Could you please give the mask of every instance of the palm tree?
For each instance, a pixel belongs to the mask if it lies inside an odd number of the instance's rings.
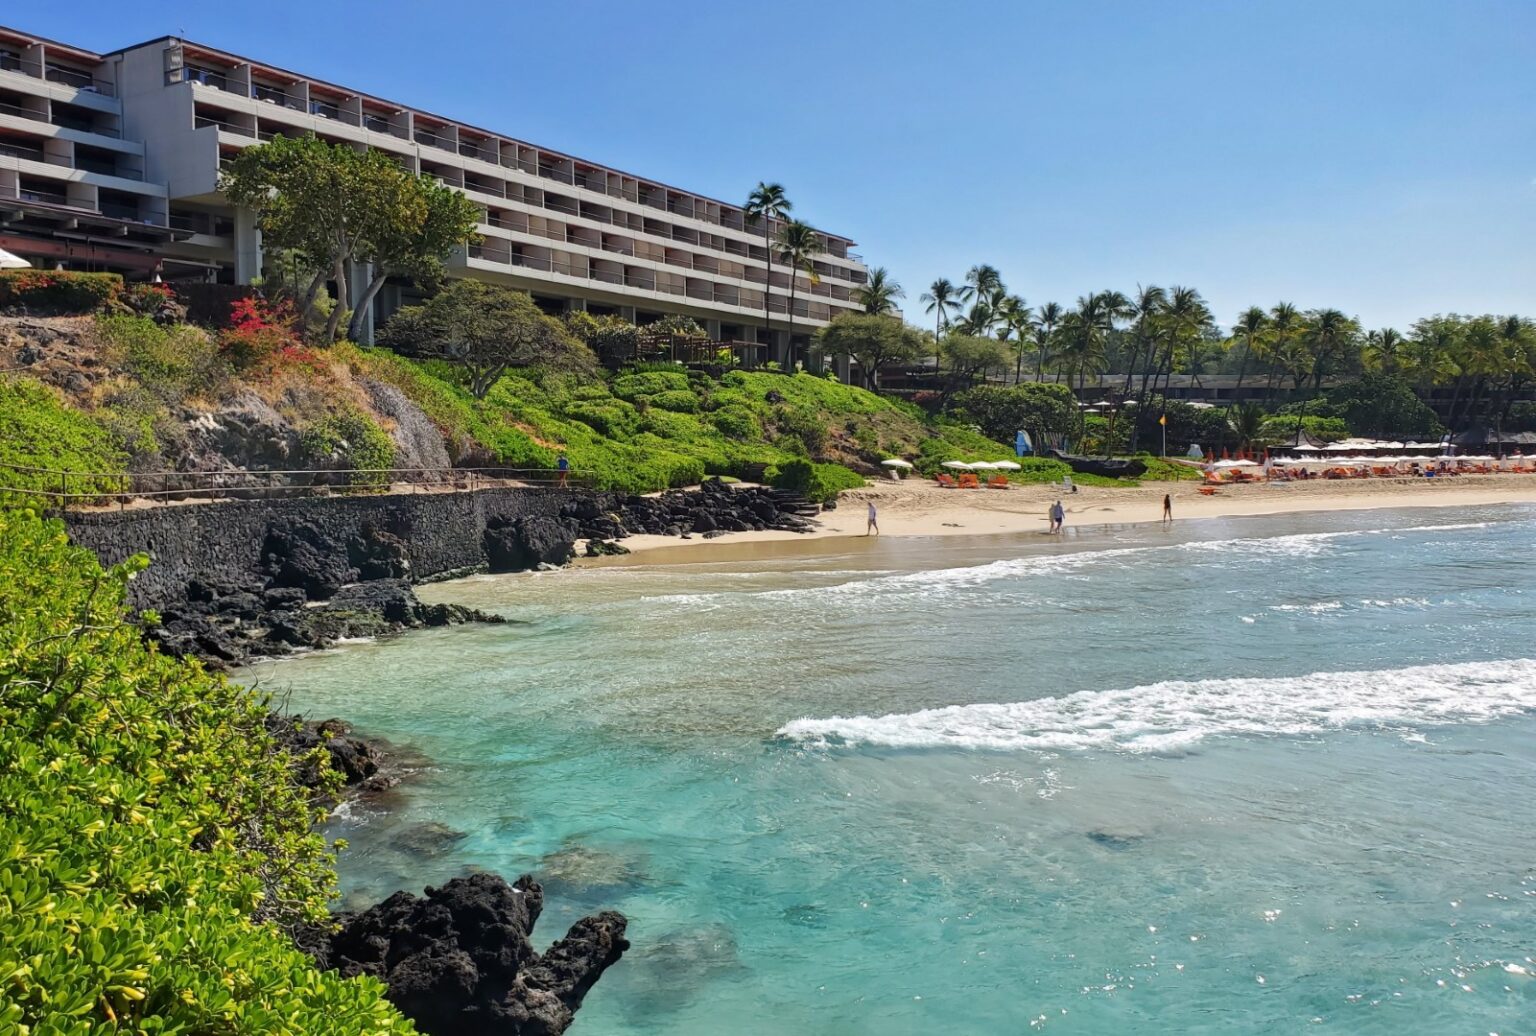
[[[1251,306],[1241,314],[1237,322],[1232,329],[1232,337],[1243,341],[1243,352],[1234,394],[1234,399],[1239,396],[1250,357],[1254,350],[1256,340],[1262,335],[1269,325],[1269,317],[1261,307]]]
[[[1211,328],[1213,321],[1209,308],[1196,289],[1174,286],[1169,289],[1166,307],[1160,319],[1166,342],[1166,349],[1159,367],[1163,382],[1163,394],[1165,398],[1177,354],[1181,347],[1186,349]]]
[[[1305,337],[1312,356],[1313,392],[1319,391],[1322,380],[1331,364],[1342,365],[1356,339],[1359,325],[1337,309],[1324,309],[1310,313]]]
[[[959,290],[947,278],[939,278],[930,285],[928,291],[919,296],[919,302],[926,303],[925,312],[936,313],[935,338],[941,339],[949,321],[950,314],[960,312]]]
[[[995,267],[985,264],[979,264],[971,268],[967,273],[964,287],[960,290],[959,297],[965,301],[978,301],[1001,293],[1003,289],[1000,273]]]
[[[1266,416],[1264,409],[1252,402],[1239,402],[1228,409],[1227,420],[1228,426],[1238,440],[1239,449],[1248,450],[1258,437]]]
[[[1010,334],[1016,337],[1014,345],[1016,357],[1015,386],[1021,381],[1023,356],[1033,324],[1033,314],[1023,298],[1017,295],[1009,295],[1003,299],[998,308],[998,316],[1002,326],[999,337],[1006,341]]]
[[[765,336],[771,341],[771,278],[773,254],[771,236],[773,220],[784,220],[792,209],[792,203],[788,200],[781,184],[760,182],[750,193],[743,209],[748,225],[762,223],[767,266],[764,285]]]
[[[869,270],[867,283],[854,292],[855,301],[864,306],[866,314],[885,314],[894,309],[894,299],[904,297],[904,291],[884,267],[874,267]]]
[[[1065,314],[1060,304],[1055,302],[1048,302],[1041,307],[1034,321],[1034,342],[1036,346],[1036,381],[1043,380],[1044,366],[1054,342],[1055,333]]]
[[[1278,360],[1281,366],[1286,366],[1286,361],[1293,356],[1292,343],[1301,326],[1301,318],[1296,306],[1287,302],[1280,302],[1270,310],[1270,324],[1267,337],[1267,349],[1271,357],[1269,376],[1267,387],[1272,389]]]
[[[789,322],[789,344],[786,369],[792,369],[795,360],[793,338],[793,329],[795,290],[798,272],[805,271],[812,285],[820,284],[820,279],[814,267],[814,258],[825,251],[822,239],[813,227],[799,220],[793,220],[782,228],[776,243],[781,258],[790,269]]]
[[[1141,384],[1138,393],[1138,404],[1144,404],[1148,380],[1153,358],[1154,320],[1167,304],[1166,291],[1157,285],[1138,286],[1136,298],[1132,303],[1132,351],[1123,392],[1129,394],[1133,375],[1144,349],[1147,353],[1142,370]]]

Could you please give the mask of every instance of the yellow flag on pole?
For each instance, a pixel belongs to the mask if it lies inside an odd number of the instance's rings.
[[[1166,427],[1166,414],[1159,416],[1159,424]]]

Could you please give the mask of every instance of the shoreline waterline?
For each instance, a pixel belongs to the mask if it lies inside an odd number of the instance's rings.
[[[1079,493],[1063,495],[1059,486],[1026,485],[1007,490],[942,490],[923,481],[879,482],[841,494],[838,509],[821,515],[819,528],[809,533],[773,532],[732,533],[712,539],[638,535],[620,541],[631,554],[578,560],[578,568],[624,567],[690,561],[807,556],[849,548],[861,540],[1037,535],[1047,538],[1045,510],[1059,496],[1067,511],[1066,539],[1082,531],[1160,525],[1163,494],[1172,496],[1175,526],[1204,519],[1324,514],[1377,510],[1468,508],[1502,505],[1536,504],[1536,477],[1496,475],[1381,482],[1317,480],[1299,483],[1259,483],[1224,486],[1213,496],[1202,496],[1193,483],[1146,483],[1138,487],[1080,487]],[[865,502],[875,502],[882,535],[865,536]]]

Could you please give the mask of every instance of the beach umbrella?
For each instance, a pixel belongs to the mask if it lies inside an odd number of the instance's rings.
[[[913,467],[912,463],[900,458],[891,458],[880,462],[884,466],[894,468],[910,469]]]
[[[973,470],[973,465],[966,462],[950,460],[942,463],[943,467],[954,470]]]
[[[978,461],[980,462],[972,462],[970,466],[972,470],[996,470],[997,465],[992,462]]]
[[[21,269],[30,268],[31,264],[26,260],[0,248],[0,270],[11,269]]]
[[[1012,461],[999,461],[992,464],[993,469],[1008,471],[1018,471],[1022,470],[1020,464]]]

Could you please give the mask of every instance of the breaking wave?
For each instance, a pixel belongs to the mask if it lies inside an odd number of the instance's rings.
[[[1342,730],[1384,730],[1487,721],[1536,709],[1536,658],[1359,672],[1327,672],[1289,678],[1248,678],[1164,682],[1128,689],[1086,692],[1014,703],[955,706],[894,715],[797,719],[779,729],[779,738],[807,745],[1000,750],[1104,750],[1128,752],[1166,752],[1183,750],[1211,736],[1298,736]]]

